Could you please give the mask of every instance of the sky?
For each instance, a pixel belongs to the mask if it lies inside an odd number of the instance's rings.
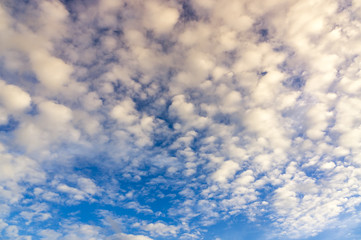
[[[0,238],[6,240],[282,240],[292,239],[313,240],[361,240],[361,0],[51,0],[0,0]]]

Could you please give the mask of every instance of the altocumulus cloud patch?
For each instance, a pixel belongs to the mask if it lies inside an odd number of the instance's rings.
[[[119,1],[114,0],[74,1],[43,0],[29,1],[1,0],[0,8],[0,239],[139,240],[186,239],[359,239],[361,188],[361,2],[329,0],[283,0],[263,1],[259,0]]]

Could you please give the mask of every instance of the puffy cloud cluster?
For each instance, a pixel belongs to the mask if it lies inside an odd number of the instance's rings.
[[[3,124],[7,124],[10,116],[17,116],[24,112],[28,108],[30,107],[31,102],[31,98],[29,94],[21,89],[21,88],[15,85],[10,84],[6,84],[4,81],[0,80],[1,94],[0,92],[1,101],[2,105],[0,109],[1,115],[2,115],[0,120],[2,125]]]
[[[22,195],[26,190],[26,184],[37,184],[45,182],[45,174],[43,170],[39,164],[35,161],[25,156],[20,156],[22,155],[8,153],[6,148],[2,145],[0,145],[1,166],[1,178],[0,176],[1,185],[0,189],[2,202],[5,203],[15,203],[22,199]]]
[[[317,0],[292,1],[279,0],[263,1],[259,0],[135,1],[16,1],[4,0],[0,5],[0,205],[0,234],[13,239],[37,236],[43,239],[154,239],[160,238],[201,239],[203,229],[211,230],[214,223],[233,217],[269,221],[273,227],[272,236],[284,238],[303,238],[316,235],[328,228],[334,228],[346,213],[351,219],[357,218],[360,201],[361,113],[361,43],[361,6],[359,1]],[[62,218],[55,209],[54,202],[66,209],[83,204],[91,205],[96,223],[82,222],[82,213],[69,213],[68,220],[41,228],[36,223]],[[117,217],[118,207],[129,213],[129,217]],[[114,215],[101,215],[103,209],[113,208]]]

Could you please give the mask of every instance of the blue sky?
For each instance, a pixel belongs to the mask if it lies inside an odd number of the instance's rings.
[[[235,240],[252,239],[257,240],[300,239],[304,240],[361,239],[361,166],[361,2],[357,0],[342,1],[332,0],[187,0],[183,1],[163,0],[99,0],[85,1],[33,0],[0,0],[0,239],[38,240],[167,240],[172,239]]]

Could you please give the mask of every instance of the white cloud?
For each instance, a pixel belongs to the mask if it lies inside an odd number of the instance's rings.
[[[183,31],[179,36],[179,37],[178,41],[182,44],[188,47],[192,47],[193,46],[198,48],[201,43],[203,43],[208,39],[209,39],[211,32],[210,26],[204,23],[200,22],[195,22],[191,24],[186,28]]]
[[[308,125],[310,126],[306,133],[309,138],[314,140],[315,139],[319,139],[323,137],[326,130],[328,126],[327,119],[332,116],[332,113],[331,113],[327,111],[327,107],[325,104],[319,103],[308,110],[307,114],[309,121]]]
[[[59,184],[57,187],[57,190],[64,193],[70,194],[74,200],[84,200],[85,196],[84,197],[84,192],[76,188],[68,186],[68,185],[63,184]]]
[[[1,231],[8,226],[7,222],[6,224],[1,218],[0,221],[0,231]]]
[[[131,139],[131,135],[136,136],[134,141],[136,145],[141,146],[150,145],[151,141],[150,134],[155,126],[154,117],[139,113],[135,108],[135,104],[130,98],[124,100],[118,104],[111,110],[110,115],[112,118],[116,119],[119,125],[119,131],[116,132],[119,139],[126,140]]]
[[[65,33],[66,28],[65,24],[69,14],[65,7],[61,2],[56,0],[57,1],[53,1],[49,2],[48,1],[40,2],[39,6],[40,8],[40,16],[41,26],[40,30],[42,35],[51,38],[58,37]]]
[[[41,230],[39,234],[37,235],[41,236],[41,238],[45,240],[46,239],[56,240],[60,238],[61,236],[61,234],[53,230],[49,230],[45,229],[46,230]]]
[[[175,237],[177,234],[179,230],[179,228],[178,226],[170,225],[165,224],[159,221],[158,222],[152,223],[147,223],[143,222],[141,223],[137,223],[133,224],[134,227],[138,227],[150,233],[151,236],[163,236],[163,237],[167,236],[171,236]]]
[[[137,115],[137,111],[133,108],[135,107],[135,103],[130,99],[126,99],[124,100],[113,108],[110,114],[112,116],[111,117],[115,118],[118,122],[125,125],[125,126],[133,124],[138,118]]]
[[[0,170],[0,187],[1,197],[2,201],[13,203],[19,201],[26,189],[22,185],[22,183],[36,184],[41,183],[45,181],[45,174],[37,162],[31,159],[24,156],[19,156],[13,155],[6,153],[0,153],[1,161],[2,166]]]
[[[279,119],[280,116],[272,109],[253,108],[255,109],[249,109],[246,113],[243,121],[248,130],[257,134],[257,136],[262,137],[267,139],[272,147],[276,149],[285,150],[289,147],[290,143],[289,139],[287,139],[285,130],[283,128],[280,124]]]
[[[20,87],[14,85],[8,84],[7,85],[4,81],[0,80],[0,96],[1,102],[7,110],[11,113],[22,111],[29,107],[31,102],[31,98],[29,94],[21,89]]]
[[[6,234],[8,237],[17,238],[19,236],[18,233],[19,231],[17,226],[13,225],[8,225],[10,226],[6,227],[6,231],[5,229]]]
[[[101,133],[102,127],[101,122],[100,124],[101,118],[99,115],[92,114],[92,115],[88,113],[85,111],[75,111],[74,113],[73,111],[74,120],[74,124],[79,128],[86,134],[90,136],[95,136],[99,133]],[[101,141],[101,138],[99,138],[99,141]]]
[[[232,113],[238,111],[239,111],[240,106],[241,104],[241,100],[242,98],[240,93],[236,91],[232,91],[226,95],[223,99],[223,107],[222,105],[221,111],[225,112],[226,113]]]
[[[145,27],[150,29],[154,31],[155,33],[160,34],[166,33],[170,31],[177,22],[179,17],[179,13],[176,7],[167,6],[163,3],[158,1],[147,1],[145,4],[145,11],[143,19],[143,23]]]
[[[151,240],[153,239],[143,235],[137,235],[121,233],[117,233],[119,234],[116,234],[107,238],[107,239],[112,240]]]
[[[240,168],[239,164],[231,160],[229,160],[222,163],[222,164],[218,170],[212,175],[212,178],[216,181],[220,183],[226,183],[227,181],[228,180],[233,178],[237,170],[241,169]]]
[[[31,206],[26,210],[21,212],[19,215],[26,220],[27,220],[26,225],[28,225],[34,221],[35,222],[40,222],[45,221],[52,217],[52,215],[47,211],[49,211],[49,207],[45,204],[35,204]]]
[[[46,87],[54,91],[58,91],[68,83],[70,82],[71,78],[70,76],[73,71],[72,66],[66,64],[63,60],[49,55],[49,53],[42,51],[35,51],[30,54],[30,58],[33,66],[34,71],[37,76],[39,81]]]
[[[72,187],[72,186],[67,185],[67,184],[56,181],[53,183],[56,187],[56,190],[60,193],[64,193],[69,195],[68,203],[72,204],[76,204],[78,200],[79,201],[93,201],[92,197],[95,195],[99,195],[101,193],[101,189],[98,187],[96,185],[91,179],[83,177],[79,177],[74,180],[75,181],[77,186]],[[43,198],[49,201],[59,201],[59,196],[57,193],[49,192],[44,192],[44,191],[40,189],[36,192],[40,193]]]
[[[32,117],[23,122],[20,127],[16,131],[17,138],[17,142],[25,147],[30,151],[42,150],[54,142],[62,141],[66,140],[75,141],[79,139],[79,131],[73,127],[71,122],[73,118],[72,110],[64,105],[55,103],[51,101],[46,101],[38,103],[39,114]]]
[[[61,239],[68,240],[81,240],[85,239],[94,240],[104,237],[100,234],[100,228],[96,226],[85,224],[73,224],[64,227],[64,231],[63,235]]]
[[[124,203],[124,207],[130,209],[134,209],[136,212],[148,214],[153,214],[153,210],[148,206],[146,205],[142,205],[139,203],[134,201],[130,201],[132,202],[129,202],[125,204]]]
[[[180,120],[184,123],[186,128],[193,128],[191,127],[200,128],[205,127],[209,121],[206,117],[200,116],[196,113],[195,108],[195,107],[191,102],[187,102],[184,95],[178,95],[173,98],[172,103],[170,107],[170,112],[176,116],[180,118]]]
[[[1,20],[0,31],[4,31],[8,30],[8,29],[10,25],[11,19],[10,17],[2,5],[0,7],[0,16]]]
[[[88,194],[93,195],[97,193],[98,192],[98,188],[97,187],[91,179],[87,178],[79,178],[78,180],[78,184],[81,190]]]

